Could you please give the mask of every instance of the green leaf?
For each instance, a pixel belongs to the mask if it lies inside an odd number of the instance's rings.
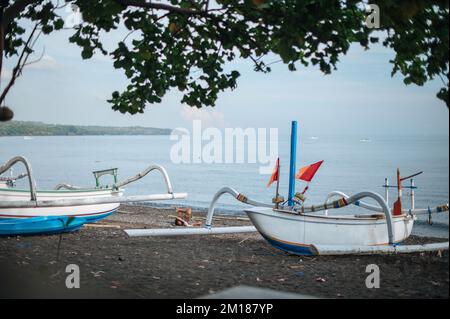
[[[59,19],[54,22],[54,26],[55,30],[59,30],[63,28],[65,23],[64,24],[64,20],[60,19]]]
[[[92,48],[88,47],[87,47],[82,50],[81,55],[83,59],[89,59],[93,56],[93,52]]]

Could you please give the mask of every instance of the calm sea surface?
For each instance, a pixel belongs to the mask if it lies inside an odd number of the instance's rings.
[[[93,170],[103,169],[115,167],[119,168],[119,179],[130,177],[153,163],[163,165],[169,173],[176,192],[188,192],[188,199],[170,203],[203,208],[207,207],[215,192],[224,186],[230,186],[258,201],[270,202],[275,192],[275,186],[269,189],[265,188],[270,175],[259,175],[259,167],[263,164],[173,164],[170,158],[170,151],[175,142],[170,140],[168,136],[75,136],[71,137],[0,137],[0,164],[16,155],[23,155],[30,160],[40,189],[52,188],[57,184],[63,182],[81,186],[94,186]],[[372,190],[384,195],[384,190],[381,186],[387,176],[394,185],[396,168],[400,167],[403,176],[424,170],[424,174],[417,177],[414,181],[419,188],[416,192],[416,208],[423,208],[449,202],[449,136],[406,136],[396,137],[386,136],[356,137],[335,135],[312,138],[305,136],[301,138],[298,149],[298,167],[321,160],[325,161],[312,183],[307,194],[307,203],[314,204],[322,203],[329,192],[335,190],[342,191],[350,195],[363,190]],[[145,178],[126,188],[127,195],[161,193],[165,191],[164,184],[158,173],[153,172]],[[424,218],[418,221],[414,230],[414,234],[448,237],[448,214],[434,215],[433,226],[426,224]],[[289,157],[289,136],[279,136],[279,151],[282,166],[280,191],[287,198],[287,180]],[[229,195],[221,200],[219,207],[230,213],[240,213],[245,205],[238,203]],[[409,205],[408,191],[404,191],[404,203]],[[305,185],[301,182],[297,182],[297,189],[301,190]],[[390,199],[395,199],[396,191],[391,190]],[[346,208],[343,212],[352,212],[357,208]],[[16,168],[14,173],[19,173],[20,169]],[[104,183],[112,183],[106,178]],[[165,205],[159,202],[155,205]]]

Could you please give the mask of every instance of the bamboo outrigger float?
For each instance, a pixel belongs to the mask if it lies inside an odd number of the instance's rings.
[[[26,157],[17,156],[0,166],[0,175],[7,171],[16,164],[21,163],[25,166],[26,174],[21,175],[22,178],[28,176],[29,190],[16,189],[12,186],[17,178],[3,178],[0,187],[0,235],[38,234],[70,231],[80,228],[84,223],[97,221],[106,217],[117,211],[121,203],[139,202],[161,200],[184,199],[187,193],[174,193],[170,179],[165,169],[158,165],[152,165],[140,173],[121,182],[117,181],[117,169],[113,169],[93,172],[97,183],[94,188],[85,188],[64,184],[57,185],[54,190],[38,191],[31,167]],[[124,191],[123,187],[142,178],[155,169],[163,176],[168,193],[134,196],[123,196]],[[105,175],[112,175],[115,183],[111,186],[100,186],[99,178]]]
[[[125,230],[129,236],[164,236],[214,234],[219,234],[257,231],[274,247],[290,253],[302,255],[319,255],[403,253],[422,251],[448,250],[449,242],[423,245],[401,245],[402,242],[410,236],[417,215],[448,212],[449,208],[448,204],[426,209],[414,209],[414,193],[411,191],[411,209],[401,209],[401,180],[399,172],[397,187],[400,196],[391,211],[388,202],[388,181],[385,182],[386,192],[385,198],[373,191],[366,191],[350,196],[338,191],[332,192],[327,196],[323,204],[306,206],[304,200],[303,193],[295,193],[295,188],[297,129],[297,121],[292,123],[289,187],[289,193],[287,204],[283,205],[283,201],[277,192],[272,204],[261,203],[250,199],[244,195],[229,187],[222,188],[215,194],[208,211],[204,228]],[[232,195],[236,200],[255,207],[244,210],[254,226],[230,227],[211,227],[217,201],[225,194]],[[328,210],[342,208],[350,205],[356,205],[371,212],[369,214],[349,215],[329,215]],[[364,198],[370,198],[378,204],[374,205],[363,202]],[[411,190],[416,188],[411,180]],[[339,199],[330,201],[334,196]],[[277,184],[280,179],[276,176]]]

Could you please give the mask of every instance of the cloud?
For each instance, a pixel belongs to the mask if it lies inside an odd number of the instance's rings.
[[[62,67],[56,60],[56,59],[48,55],[44,55],[39,61],[35,62],[32,63],[27,66],[26,65],[26,69],[37,70],[56,70],[61,68]]]
[[[112,65],[114,61],[112,57],[109,55],[105,55],[101,53],[97,52],[96,53],[92,58],[92,60],[96,62],[107,63]]]
[[[228,122],[227,122],[223,113],[213,108],[205,108],[199,109],[194,107],[184,106],[182,108],[182,117],[186,120],[190,121],[197,120],[201,120],[204,126],[209,127],[225,128],[230,126]]]
[[[96,101],[105,102],[112,97],[105,95],[107,94],[95,94],[94,96]]]

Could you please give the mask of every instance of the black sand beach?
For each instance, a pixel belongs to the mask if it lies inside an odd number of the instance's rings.
[[[421,253],[384,256],[327,256],[303,257],[286,254],[273,248],[256,233],[248,234],[154,238],[147,237],[129,238],[122,230],[128,228],[174,227],[174,209],[159,209],[135,206],[122,206],[120,211],[98,225],[85,227],[79,231],[62,235],[0,238],[0,298],[21,297],[47,297],[70,298],[75,297],[98,298],[195,298],[215,293],[224,289],[239,285],[245,285],[328,298],[449,298],[449,263],[448,252]],[[67,289],[65,285],[67,274],[65,270],[70,263],[80,266],[81,284],[80,289]],[[365,271],[368,264],[377,264],[381,272],[380,289],[366,289],[365,280],[368,275]],[[225,218],[215,219],[215,225],[246,225],[250,223],[244,219]],[[436,239],[412,237],[408,242],[428,242]],[[194,215],[200,222],[204,214],[194,211]]]

